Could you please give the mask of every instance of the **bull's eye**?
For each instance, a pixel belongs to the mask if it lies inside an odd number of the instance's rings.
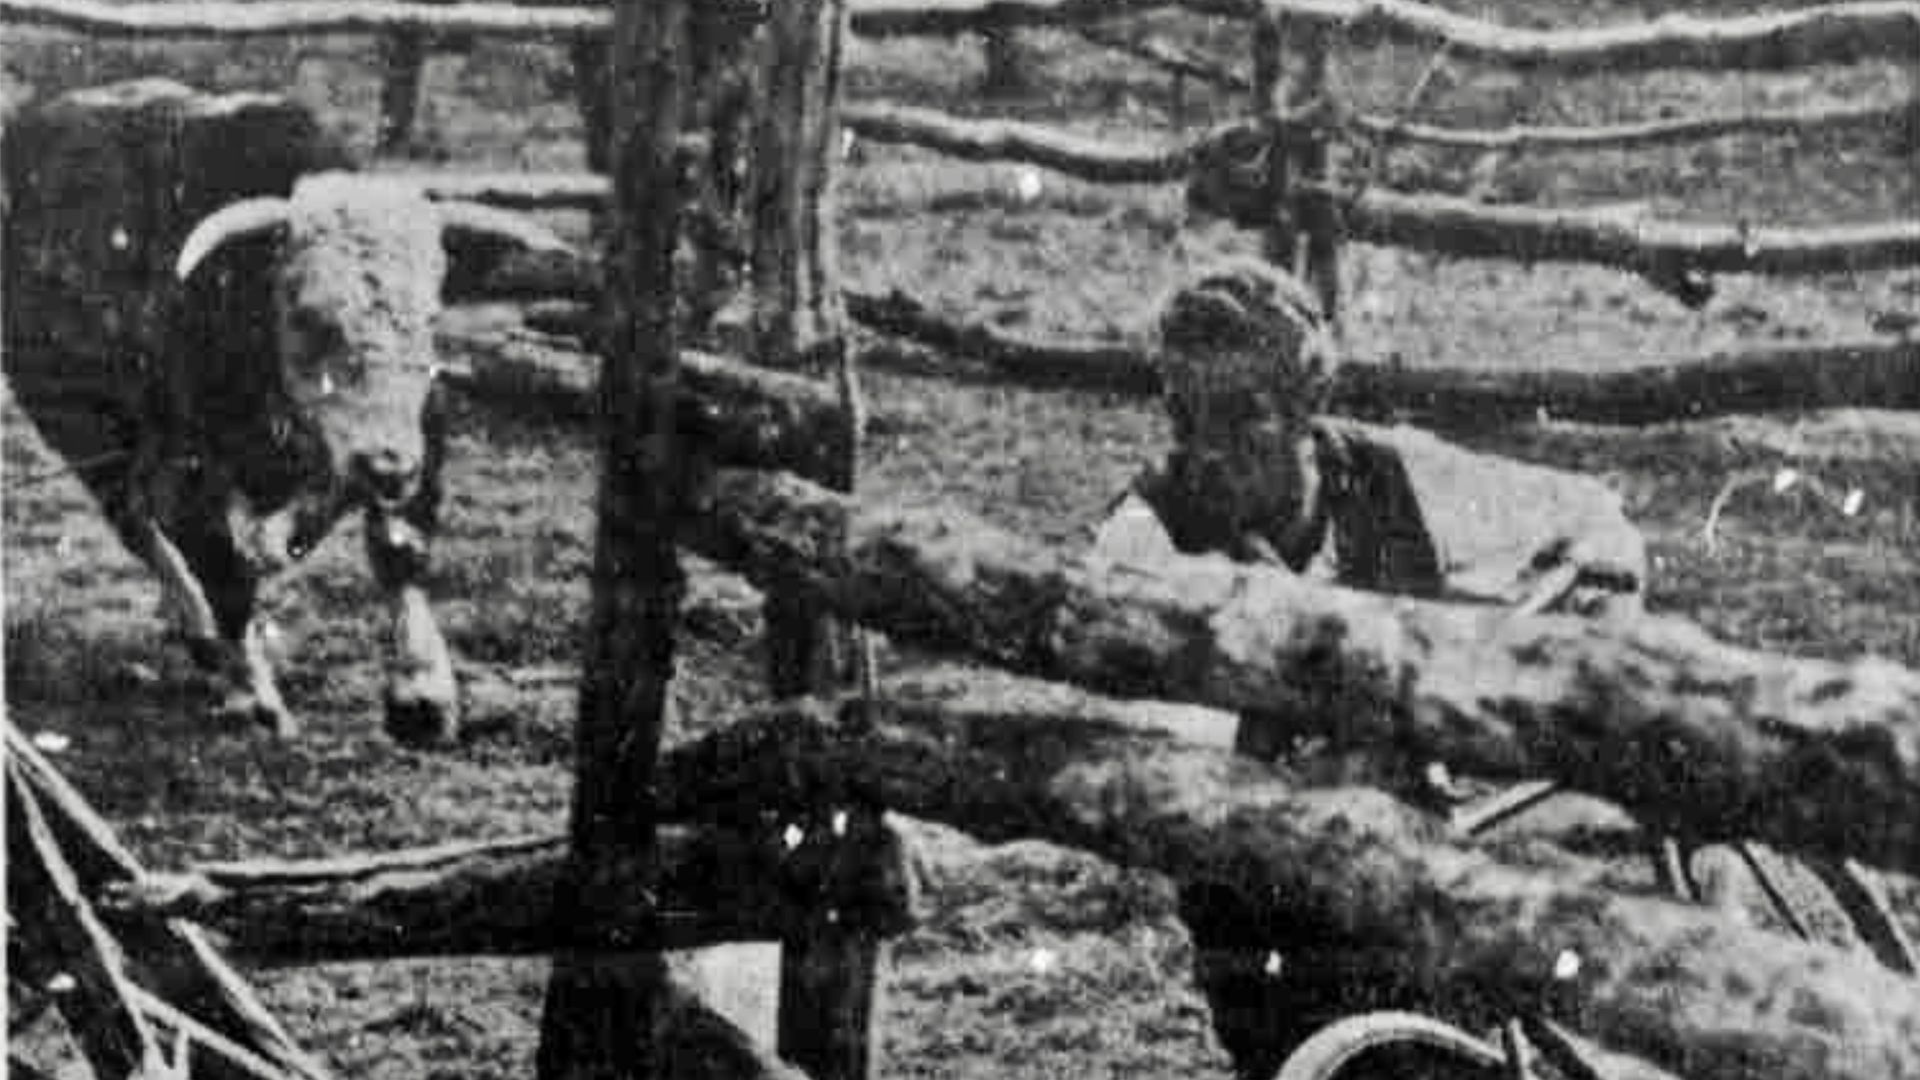
[[[295,307],[286,314],[286,326],[298,339],[299,351],[310,357],[318,358],[341,347],[343,339],[341,328],[333,321],[305,308]]]

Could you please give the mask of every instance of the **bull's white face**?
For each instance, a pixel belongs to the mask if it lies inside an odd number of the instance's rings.
[[[294,194],[275,292],[279,363],[283,388],[299,414],[324,443],[335,490],[380,507],[397,505],[415,494],[427,452],[421,421],[435,373],[434,323],[447,266],[436,208],[412,191],[353,176],[324,176],[303,182]]]
[[[434,329],[449,260],[445,244],[481,242],[563,254],[570,248],[547,229],[515,215],[459,201],[432,202],[414,185],[375,176],[331,172],[303,178],[288,198],[258,196],[231,204],[201,220],[182,242],[174,273],[184,283],[223,246],[251,237],[277,237],[272,283],[277,399],[290,415],[271,417],[277,430],[299,428],[302,445],[324,447],[323,462],[307,468],[298,491],[274,494],[276,508],[262,516],[237,490],[227,513],[235,538],[255,567],[268,568],[298,557],[341,515],[358,504],[374,512],[376,528],[399,528],[392,513],[414,500],[425,478],[429,448],[423,424],[437,368]],[[287,452],[285,445],[261,446],[263,454]]]

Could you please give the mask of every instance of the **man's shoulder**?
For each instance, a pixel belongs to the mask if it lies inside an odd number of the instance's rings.
[[[1592,475],[1467,448],[1420,428],[1404,425],[1383,426],[1342,418],[1328,418],[1317,422],[1346,468],[1359,471],[1395,469],[1403,473],[1422,506],[1507,504],[1524,513],[1564,511],[1586,505],[1612,513],[1618,512],[1620,498],[1608,485]]]
[[[1569,559],[1640,573],[1644,546],[1617,493],[1594,476],[1469,449],[1422,430],[1402,425],[1388,427],[1334,418],[1323,422],[1323,436],[1342,476],[1335,497],[1372,503],[1348,515],[1368,519],[1392,517],[1401,533],[1423,537],[1431,545],[1437,569],[1452,592],[1509,600],[1544,566]]]

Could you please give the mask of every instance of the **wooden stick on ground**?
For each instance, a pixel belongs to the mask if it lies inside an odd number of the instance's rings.
[[[131,1003],[152,1022],[171,1030],[197,1053],[210,1051],[233,1068],[243,1071],[258,1080],[284,1080],[286,1074],[264,1059],[140,987],[130,985],[128,989]]]
[[[1852,859],[1845,859],[1828,879],[1851,914],[1867,945],[1884,966],[1892,970],[1920,978],[1920,952],[1895,911],[1880,873]]]
[[[117,922],[114,928],[145,986],[269,1062],[286,1075],[304,1080],[326,1080],[327,1072],[295,1042],[254,991],[206,940],[201,929],[181,920]],[[109,827],[10,720],[5,728],[9,780],[32,794],[43,811],[50,830],[86,894],[94,893],[117,881],[139,885],[148,875]],[[209,1064],[210,1075],[246,1078],[244,1070],[220,1072],[218,1061]]]
[[[168,1064],[152,1029],[134,1003],[122,948],[95,914],[72,867],[66,862],[51,828],[18,769],[7,767],[8,914],[28,951],[53,958],[45,962],[67,985],[53,990],[55,1002],[96,1075],[112,1077],[162,1077]]]

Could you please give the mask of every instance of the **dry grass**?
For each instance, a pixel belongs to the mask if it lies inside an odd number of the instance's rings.
[[[575,657],[584,609],[593,461],[583,432],[474,412],[462,418],[434,589],[469,698],[470,737],[452,754],[402,752],[378,734],[372,596],[353,535],[337,536],[267,598],[289,648],[284,680],[310,734],[287,746],[203,726],[179,661],[156,643],[152,582],[120,553],[70,481],[9,488],[5,502],[6,702],[19,723],[73,738],[60,762],[153,866],[246,855],[294,856],[560,828],[566,804]],[[1221,1076],[1227,1068],[1186,977],[1188,948],[1162,881],[1037,845],[990,850],[929,830],[933,917],[899,943],[888,977],[881,1074],[948,1077]],[[1738,501],[1712,554],[1698,537],[1708,502],[1730,470],[1782,464],[1781,419],[1643,432],[1561,428],[1483,433],[1481,446],[1609,475],[1623,488],[1657,555],[1654,600],[1742,642],[1809,654],[1880,652],[1920,664],[1915,464],[1920,437],[1856,416],[1823,420],[1817,468],[1868,493],[1863,515],[1846,519],[1790,497]],[[1012,166],[951,164],[911,150],[867,146],[847,174],[842,240],[848,277],[865,289],[901,285],[941,306],[1028,332],[1140,338],[1155,303],[1188,269],[1243,240],[1190,219],[1171,188],[1095,188],[1050,176],[1038,201],[1017,198]],[[1614,366],[1744,342],[1864,335],[1871,312],[1920,308],[1920,275],[1908,272],[1787,282],[1734,280],[1698,315],[1609,271],[1482,262],[1451,264],[1365,248],[1348,256],[1354,351],[1413,364]],[[874,499],[957,502],[1028,535],[1075,544],[1134,470],[1164,450],[1165,426],[1154,408],[1086,393],[1033,393],[953,380],[874,374],[870,393],[897,422],[875,446],[863,484]],[[545,965],[478,960],[274,970],[260,977],[297,1032],[348,1076],[389,1077],[526,1075]],[[1887,137],[1732,140],[1619,160],[1557,156],[1507,163],[1494,190],[1501,196],[1584,201],[1646,196],[1672,214],[1822,222],[1907,212],[1916,200],[1913,149]],[[205,86],[288,89],[356,145],[369,147],[377,83],[364,46],[343,41],[152,47],[74,46],[58,36],[9,33],[1,89],[7,97],[139,74],[166,74]],[[487,44],[432,64],[418,156],[450,167],[577,168],[578,131],[558,50]],[[1561,122],[1887,92],[1897,74],[1874,66],[1812,75],[1728,80],[1681,74],[1565,81],[1462,71],[1427,116],[1464,123]],[[1167,83],[1061,34],[1031,38],[1046,92],[992,110],[1103,130],[1174,134]],[[756,694],[755,618],[734,582],[701,572],[682,647],[683,740]],[[980,55],[974,43],[855,43],[852,96],[972,109]],[[1394,101],[1425,57],[1386,54],[1345,74],[1367,100]],[[49,464],[16,412],[6,413],[6,466],[14,479]],[[1388,176],[1457,188],[1468,163],[1435,159],[1397,163]],[[1551,5],[1550,16],[1595,23],[1644,15],[1651,5]],[[1240,55],[1234,30],[1182,24],[1193,44]],[[1549,8],[1503,0],[1473,10],[1537,25]],[[1195,99],[1188,123],[1232,115],[1238,102]]]

